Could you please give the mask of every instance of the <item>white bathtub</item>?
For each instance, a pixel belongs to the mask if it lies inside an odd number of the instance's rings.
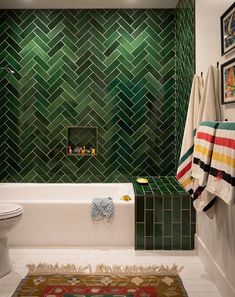
[[[9,243],[11,247],[134,247],[134,191],[131,183],[109,184],[32,184],[2,183],[0,186],[0,202],[15,202],[21,204],[24,208],[23,218],[19,224],[11,233],[9,237]],[[112,221],[108,223],[104,221],[95,222],[91,220],[91,199],[95,197],[112,197],[114,201],[115,213]],[[129,202],[125,202],[119,199],[124,195],[129,195],[133,200]]]

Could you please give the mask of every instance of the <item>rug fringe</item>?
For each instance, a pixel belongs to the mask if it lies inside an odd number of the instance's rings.
[[[93,271],[90,265],[82,266],[76,266],[72,264],[65,265],[41,263],[37,265],[33,264],[27,264],[28,270],[28,274],[32,275],[39,274],[69,274],[102,275],[110,274],[127,275],[177,275],[183,270],[183,266],[179,268],[175,263],[172,267],[161,265],[160,266],[154,265],[149,266],[125,265],[116,265],[110,266],[102,264],[96,266],[95,270]]]
[[[41,263],[37,265],[33,264],[29,264],[27,265],[28,269],[28,274],[74,274],[87,274],[92,273],[91,267],[90,265],[84,266],[80,266],[76,267],[76,266],[72,264],[64,265],[54,264],[56,265],[51,264]]]

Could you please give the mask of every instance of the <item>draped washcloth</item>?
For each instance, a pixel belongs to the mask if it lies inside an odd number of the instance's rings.
[[[193,157],[192,172],[192,176],[197,180],[198,184],[197,190],[194,193],[193,198],[198,200],[194,200],[194,205],[198,211],[203,210],[210,202],[214,197],[213,195],[209,195],[210,199],[198,199],[201,195],[207,184],[209,173],[211,163],[212,153],[213,150],[216,131],[216,127],[220,124],[217,122],[207,121],[201,123],[198,129],[194,148]]]
[[[228,205],[232,205],[235,201],[235,122],[228,122],[226,123],[220,123],[217,128],[216,132],[213,152],[207,187],[207,191],[219,197],[225,201]]]
[[[91,214],[92,220],[101,220],[105,218],[108,220],[109,220],[113,217],[114,213],[114,206],[112,198],[108,197],[109,198],[94,198],[92,199],[92,203]]]
[[[196,130],[198,126],[198,112],[202,94],[203,88],[203,80],[199,75],[194,75],[192,86],[187,114],[185,128],[184,132],[183,139],[178,167],[176,178],[190,195],[194,194],[193,193],[193,181],[191,177],[192,157],[194,145],[194,141]]]
[[[209,66],[207,75],[204,87],[202,98],[200,104],[198,119],[199,123],[206,121],[222,121],[222,112],[219,99],[219,70],[213,66]],[[207,205],[203,210],[206,211],[212,206],[216,199],[211,193],[207,192],[206,187],[202,192],[202,188],[199,185],[194,187],[194,193],[195,191],[194,200],[194,206],[198,211],[202,210],[202,206],[203,204]],[[213,216],[212,209],[210,216]],[[198,196],[198,194],[199,193],[202,195]],[[212,201],[209,204],[208,201]],[[200,201],[198,200],[200,196]],[[205,202],[202,201],[205,200]]]

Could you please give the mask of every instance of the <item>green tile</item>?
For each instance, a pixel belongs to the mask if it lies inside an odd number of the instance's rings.
[[[155,222],[163,222],[163,197],[155,197]]]
[[[190,237],[182,237],[182,250],[190,250],[191,248],[191,246]]]
[[[172,209],[172,197],[169,197],[165,196],[163,200],[164,202],[164,209]]]
[[[144,223],[136,223],[136,249],[143,249],[145,248],[144,237]]]
[[[172,236],[172,211],[168,210],[165,210],[164,213],[164,236]]]
[[[172,237],[165,237],[163,238],[164,246],[164,250],[172,250]]]
[[[144,203],[144,197],[136,197],[136,221],[139,222],[144,222],[144,208],[145,210]]]
[[[182,238],[181,229],[181,224],[177,223],[174,223],[173,226],[173,249],[180,250],[181,248],[181,236]]]
[[[145,241],[146,250],[153,250],[154,248],[154,242],[153,237],[147,237],[146,236]]]
[[[153,204],[154,200],[154,197],[152,196],[153,197],[149,196],[151,197],[145,197],[146,205],[146,209],[154,209],[154,202]]]
[[[146,224],[145,222],[146,230],[145,232],[146,236],[153,236],[154,228],[154,212],[151,210],[146,210],[145,212]]]
[[[188,210],[182,210],[182,235],[185,236],[190,236],[190,211]]]
[[[163,249],[163,224],[159,223],[155,224],[155,249]]]
[[[3,60],[18,72],[13,76],[7,76],[0,87],[0,92],[6,100],[18,102],[16,106],[5,105],[9,129],[13,130],[11,122],[17,122],[17,127],[27,127],[25,136],[16,130],[15,136],[6,135],[3,145],[8,147],[7,138],[17,138],[21,149],[4,152],[0,163],[5,169],[1,177],[2,182],[13,181],[15,175],[15,182],[70,182],[129,182],[132,176],[140,174],[152,175],[156,173],[174,176],[177,162],[176,153],[179,145],[175,145],[176,132],[175,124],[182,128],[183,119],[176,123],[175,120],[181,110],[185,113],[185,108],[178,108],[178,114],[175,105],[176,83],[173,79],[176,71],[176,61],[175,26],[177,17],[174,10],[107,10],[1,10],[0,17],[4,15],[3,29],[7,40],[1,43],[0,54]],[[97,157],[84,160],[73,159],[74,166],[70,165],[71,160],[66,155],[66,126],[81,125],[96,125],[99,130],[99,141],[100,153]],[[192,9],[187,13],[188,3],[183,3],[180,18],[184,18],[183,12],[187,12],[185,17],[187,23]],[[11,166],[17,159],[21,160],[17,174]],[[189,79],[179,91],[190,88],[191,83]],[[29,135],[33,130],[41,132],[30,139]],[[171,193],[172,185],[162,191]],[[0,122],[6,123],[5,116],[0,116]],[[138,193],[144,195],[144,189],[138,189]],[[185,35],[180,21],[181,35]],[[183,42],[187,38],[180,38],[181,44],[185,46]],[[10,160],[5,168],[5,158]],[[192,31],[187,32],[192,38]],[[185,102],[186,94],[182,94]],[[160,186],[157,191],[161,195]],[[182,59],[181,66],[186,62]],[[32,173],[28,172],[30,165]],[[30,155],[31,161],[27,160]],[[122,97],[117,95],[123,93]]]
[[[179,197],[174,197],[173,200],[173,222],[181,222],[181,198]]]
[[[189,197],[182,197],[182,209],[190,209],[191,202],[191,198]]]

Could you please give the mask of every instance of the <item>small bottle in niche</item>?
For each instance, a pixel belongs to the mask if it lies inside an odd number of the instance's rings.
[[[80,147],[78,147],[77,152],[78,155],[82,154],[81,153],[82,148]]]
[[[68,154],[73,154],[73,151],[71,146],[68,146]]]
[[[86,148],[87,147],[83,146],[81,152],[82,155],[84,156],[86,153]]]
[[[97,151],[93,148],[91,148],[91,155],[93,155],[94,156],[96,152]]]

